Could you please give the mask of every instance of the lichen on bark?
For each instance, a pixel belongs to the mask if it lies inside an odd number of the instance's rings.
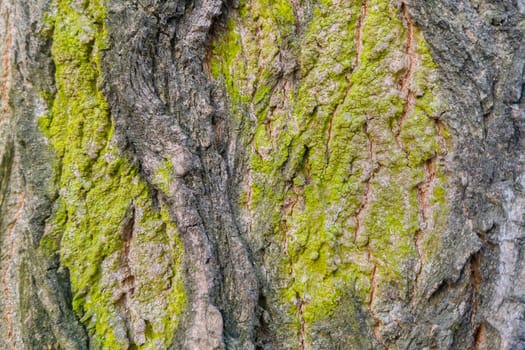
[[[241,198],[241,205],[245,206],[251,241],[265,271],[270,313],[280,321],[271,326],[277,340],[285,334],[297,340],[277,344],[291,348],[336,346],[337,341],[328,339],[323,333],[345,308],[345,299],[350,297],[356,309],[348,313],[349,335],[358,347],[366,345],[369,332],[377,345],[392,341],[392,319],[400,306],[411,301],[422,265],[436,253],[440,233],[444,230],[447,214],[446,191],[447,181],[442,167],[448,144],[445,128],[439,118],[445,107],[440,99],[435,66],[423,37],[410,19],[404,6],[396,6],[395,2],[378,0],[322,2],[309,6],[286,1],[271,4],[255,0],[242,2],[238,11],[233,11],[224,32],[216,39],[212,50],[211,71],[229,93],[231,110],[250,149],[246,192]],[[357,320],[368,312],[368,320],[363,327]]]
[[[88,329],[93,347],[114,349],[135,346],[140,349],[164,348],[171,344],[185,301],[185,292],[181,270],[182,248],[176,228],[153,202],[149,187],[140,177],[138,172],[118,151],[112,139],[114,127],[105,98],[101,90],[100,52],[107,46],[104,3],[100,1],[77,3],[58,1],[47,17],[48,26],[42,35],[51,35],[53,60],[56,68],[56,92],[42,92],[48,103],[49,112],[40,118],[39,123],[43,131],[49,138],[56,155],[55,174],[58,191],[52,217],[48,221],[46,231],[40,242],[40,247],[48,255],[59,254],[63,265],[70,270],[73,297],[73,309]]]
[[[192,349],[207,350],[288,349],[524,349],[524,216],[524,119],[525,7],[521,1],[459,0],[231,0],[73,0],[0,0],[0,295],[0,348],[11,349]]]

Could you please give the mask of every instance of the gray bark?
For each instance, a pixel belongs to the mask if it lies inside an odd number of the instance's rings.
[[[181,349],[525,349],[525,99],[525,4],[522,0],[492,2],[487,0],[437,1],[410,0],[403,4],[393,1],[400,11],[405,8],[430,45],[448,108],[440,118],[450,130],[454,148],[443,160],[449,180],[448,199],[450,210],[446,230],[440,234],[440,251],[423,269],[411,297],[400,309],[386,312],[377,331],[373,323],[379,318],[348,290],[344,302],[331,317],[313,324],[309,340],[287,328],[290,322],[280,305],[273,304],[279,287],[266,277],[265,260],[277,256],[261,248],[256,233],[251,231],[239,203],[241,187],[245,185],[251,148],[233,120],[230,97],[221,83],[212,78],[207,67],[212,42],[225,30],[227,20],[239,10],[235,1],[208,0],[135,2],[114,0],[105,4],[109,46],[102,54],[102,88],[115,125],[115,140],[123,157],[139,170],[150,189],[153,204],[169,207],[169,219],[176,224],[184,249],[183,269],[187,300],[181,319],[170,348]],[[49,256],[39,247],[61,195],[56,182],[55,156],[50,142],[42,132],[37,121],[49,107],[41,91],[56,92],[55,67],[51,52],[52,38],[45,35],[45,14],[52,10],[51,1],[0,0],[0,312],[0,349],[81,349],[98,348],[92,334],[72,308],[73,293],[68,269],[61,263],[60,250]],[[276,84],[297,83],[296,60],[283,55]],[[307,27],[315,1],[296,4],[297,36]],[[155,179],[165,162],[173,165],[169,189],[161,188]],[[393,296],[380,301],[385,304],[400,302]],[[247,112],[245,124],[251,123]],[[286,176],[284,166],[279,175]]]
[[[485,1],[453,2],[414,1],[411,7],[414,17],[422,29],[433,50],[433,55],[441,70],[443,85],[447,89],[452,108],[446,115],[446,120],[455,133],[456,153],[449,167],[455,178],[451,231],[445,256],[452,262],[449,269],[442,269],[439,279],[444,281],[437,295],[445,301],[454,289],[464,288],[461,299],[470,309],[470,318],[463,321],[465,337],[474,328],[474,344],[479,348],[521,349],[525,347],[523,335],[523,275],[524,271],[523,258],[524,213],[523,180],[524,162],[523,153],[524,83],[525,45],[523,27],[525,11],[522,1],[505,1],[496,3]],[[467,263],[459,270],[453,271],[456,258],[465,234],[478,236],[481,245],[473,251]],[[468,338],[458,338],[458,345],[473,342]]]

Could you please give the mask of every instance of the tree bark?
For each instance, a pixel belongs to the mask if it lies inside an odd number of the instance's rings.
[[[493,1],[353,0],[248,0],[138,1],[68,0],[0,1],[0,315],[0,348],[10,349],[525,349],[525,266],[522,258],[525,245],[525,100],[525,3],[521,0]]]

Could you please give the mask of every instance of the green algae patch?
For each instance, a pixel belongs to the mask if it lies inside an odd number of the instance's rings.
[[[154,179],[154,183],[165,193],[170,193],[169,183],[171,183],[173,174],[173,165],[170,161],[166,161],[160,165],[156,171]]]
[[[232,14],[225,32],[214,41],[211,62],[213,76],[229,93],[232,113],[241,137],[247,140],[249,171],[246,182],[249,189],[242,197],[242,204],[250,218],[251,235],[256,252],[264,241],[265,265],[271,280],[278,288],[268,296],[284,323],[274,330],[282,336],[298,336],[296,345],[314,342],[313,335],[322,324],[338,317],[341,296],[351,293],[369,313],[373,323],[377,323],[376,307],[387,311],[394,306],[383,304],[389,297],[406,304],[413,287],[407,281],[416,279],[415,261],[427,262],[438,249],[434,244],[445,226],[448,210],[446,199],[447,182],[442,161],[448,142],[446,128],[436,121],[444,109],[440,99],[434,63],[422,35],[392,1],[381,0],[317,2],[299,24],[299,18],[276,17],[277,10],[283,6],[295,17],[292,2],[272,2],[252,0],[242,3],[238,14]]]
[[[56,68],[56,93],[45,97],[50,111],[38,121],[44,134],[49,138],[57,156],[55,168],[58,197],[55,204],[54,215],[48,222],[48,228],[40,243],[41,249],[47,254],[60,254],[62,264],[69,269],[73,295],[73,308],[88,330],[93,348],[122,349],[133,347],[140,349],[166,348],[170,345],[186,300],[181,269],[182,246],[175,228],[166,215],[153,205],[148,187],[133,167],[120,156],[112,139],[114,127],[109,114],[109,108],[101,90],[101,72],[100,63],[101,51],[106,48],[105,11],[102,1],[86,1],[73,4],[69,1],[58,0],[52,15],[48,15],[49,28],[46,32],[53,40],[51,52]]]

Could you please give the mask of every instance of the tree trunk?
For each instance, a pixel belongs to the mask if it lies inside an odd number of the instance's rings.
[[[525,3],[521,0],[405,0],[223,0],[126,1],[122,0],[0,0],[0,349],[14,349],[525,349],[525,99]]]

